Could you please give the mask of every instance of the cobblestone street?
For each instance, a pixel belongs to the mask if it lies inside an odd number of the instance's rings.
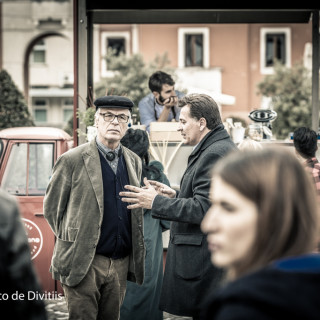
[[[65,300],[64,297],[62,299],[52,300],[45,300],[46,308],[48,315],[48,320],[68,320],[68,313]],[[165,312],[164,313],[164,320],[192,320],[192,318],[172,315]],[[136,319],[131,319],[134,320]]]

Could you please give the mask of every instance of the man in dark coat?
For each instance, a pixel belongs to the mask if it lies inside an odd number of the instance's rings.
[[[195,146],[189,157],[187,168],[182,178],[178,195],[172,188],[158,182],[145,180],[145,189],[132,186],[124,186],[132,192],[121,192],[122,201],[131,203],[127,208],[136,208],[141,207],[152,210],[152,217],[160,219],[171,220],[171,230],[160,304],[160,309],[169,313],[184,316],[191,316],[196,320],[199,315],[198,307],[206,295],[206,290],[214,283],[218,284],[223,272],[213,267],[211,262],[205,235],[201,232],[200,225],[202,220],[210,205],[209,195],[210,181],[210,170],[217,161],[228,153],[237,148],[223,126],[217,104],[211,97],[203,94],[194,94],[183,97],[179,102],[181,109],[179,121],[180,125],[178,129],[181,133],[185,144]]]

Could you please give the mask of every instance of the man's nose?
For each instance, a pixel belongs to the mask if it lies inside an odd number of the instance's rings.
[[[114,123],[115,119],[116,121],[119,125],[118,117],[116,116],[114,116],[114,119],[110,122]]]

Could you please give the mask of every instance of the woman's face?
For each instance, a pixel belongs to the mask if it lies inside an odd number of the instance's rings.
[[[245,258],[250,251],[255,240],[256,234],[256,229],[258,213],[255,203],[245,197],[233,187],[225,182],[219,177],[215,177],[212,181],[210,195],[212,204],[202,222],[201,227],[202,231],[207,234],[208,247],[211,252],[211,262],[218,267],[225,268],[232,270],[236,268],[238,262]]]

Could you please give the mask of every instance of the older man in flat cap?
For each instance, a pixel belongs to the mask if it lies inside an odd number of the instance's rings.
[[[143,237],[143,213],[142,209],[129,210],[119,197],[119,192],[124,191],[124,185],[129,184],[139,186],[141,179],[141,160],[137,155],[120,144],[120,140],[124,135],[127,129],[133,104],[131,100],[125,97],[115,96],[105,96],[95,100],[96,111],[95,122],[97,129],[97,137],[90,142],[79,146],[63,154],[57,161],[53,169],[52,177],[47,188],[44,204],[44,215],[56,236],[56,240],[50,270],[54,279],[59,280],[63,286],[69,312],[69,319],[83,320],[98,319],[119,320],[120,307],[125,294],[127,280],[142,284],[144,276],[144,261],[145,251]]]

